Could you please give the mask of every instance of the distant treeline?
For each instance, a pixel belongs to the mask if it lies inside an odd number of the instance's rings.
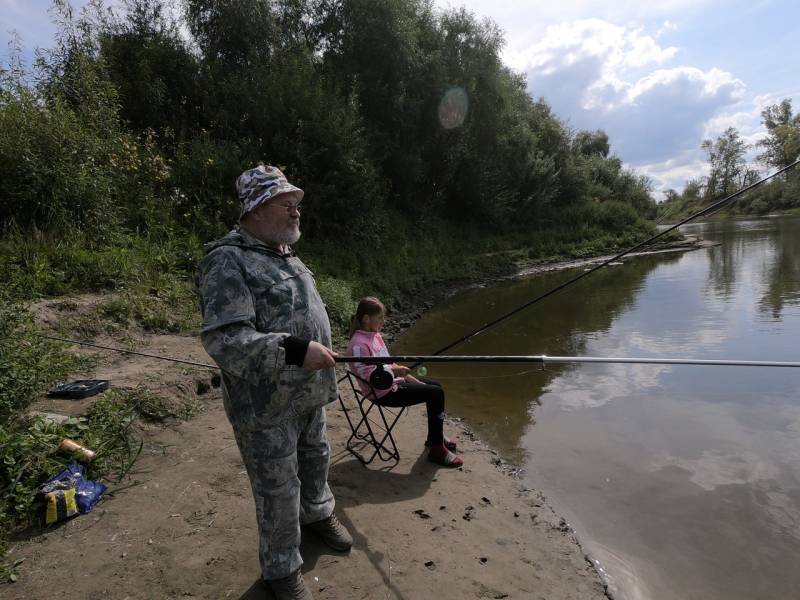
[[[434,230],[443,223],[495,235],[569,228],[588,239],[603,232],[644,231],[656,211],[646,178],[626,169],[610,152],[608,136],[601,131],[572,131],[554,115],[547,104],[528,95],[524,77],[509,70],[498,58],[504,39],[497,26],[462,9],[439,12],[425,0],[186,0],[177,16],[163,0],[126,0],[113,12],[94,1],[77,17],[65,0],[57,0],[50,10],[59,30],[52,49],[39,51],[34,65],[21,65],[19,48],[0,74],[0,226],[3,231],[67,231],[100,240],[117,230],[152,236],[180,230],[206,240],[233,225],[238,211],[233,182],[240,171],[260,160],[281,166],[292,181],[306,190],[304,230],[311,239],[334,242],[390,240],[399,222]]]
[[[699,210],[759,180],[762,176],[759,166],[774,170],[786,167],[800,158],[800,114],[793,114],[791,99],[784,99],[780,103],[768,106],[762,110],[762,122],[768,135],[755,144],[762,152],[756,157],[757,165],[749,165],[745,158],[750,146],[742,139],[738,130],[732,126],[714,140],[708,139],[701,144],[708,156],[709,170],[708,176],[688,181],[683,191],[667,190],[665,201],[659,207],[659,215],[665,219],[676,220]],[[763,185],[756,188],[740,197],[720,214],[752,214],[761,215],[777,211],[800,209],[800,166]]]

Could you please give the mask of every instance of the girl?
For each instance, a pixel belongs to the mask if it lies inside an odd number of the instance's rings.
[[[432,462],[449,467],[459,467],[463,465],[463,459],[455,454],[456,444],[444,437],[443,432],[445,398],[443,388],[439,383],[425,378],[419,379],[412,376],[408,367],[394,364],[384,366],[395,376],[389,389],[372,389],[368,382],[373,371],[377,368],[385,368],[381,365],[371,365],[357,362],[350,365],[354,372],[361,380],[362,391],[378,405],[390,407],[405,407],[425,403],[428,417],[428,434],[425,444],[430,447],[428,457]],[[377,356],[390,356],[380,332],[385,322],[385,307],[376,297],[365,297],[359,302],[356,313],[351,318],[350,338],[347,354],[354,357]]]

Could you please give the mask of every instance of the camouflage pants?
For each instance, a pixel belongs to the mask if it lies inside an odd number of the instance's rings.
[[[300,415],[293,415],[281,420],[276,426],[254,431],[234,432],[250,480],[255,501],[260,538],[259,554],[263,579],[284,578],[303,564],[299,549],[301,537],[300,525],[325,519],[333,513],[334,499],[327,482],[329,462],[329,446],[326,434],[325,408],[317,408]]]

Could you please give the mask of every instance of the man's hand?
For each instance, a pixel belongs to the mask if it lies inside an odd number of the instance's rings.
[[[404,377],[410,373],[410,368],[405,366],[399,365],[392,365],[391,369],[395,377]]]
[[[308,347],[302,367],[308,370],[316,370],[333,367],[335,364],[335,357],[339,355],[316,341],[310,341]]]

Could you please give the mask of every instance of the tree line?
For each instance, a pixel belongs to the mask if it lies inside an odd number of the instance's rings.
[[[645,230],[656,209],[647,179],[628,169],[611,152],[608,136],[602,131],[573,131],[556,117],[546,102],[529,95],[524,77],[506,68],[499,59],[504,37],[496,25],[461,9],[437,11],[429,0],[185,0],[176,14],[164,0],[125,0],[113,11],[97,0],[76,16],[66,0],[54,0],[50,11],[59,28],[52,48],[38,51],[34,66],[23,65],[18,50],[0,73],[0,222],[1,231],[73,231],[100,242],[115,230],[150,236],[183,231],[207,240],[233,225],[238,211],[233,182],[240,171],[260,160],[278,165],[306,192],[304,230],[317,241],[389,240],[398,222],[432,230],[444,224],[498,235],[557,229],[584,231],[587,237],[606,231]]]
[[[794,114],[791,99],[784,99],[779,103],[765,107],[761,113],[761,120],[767,134],[755,144],[760,151],[754,164],[749,164],[746,157],[752,147],[744,141],[736,128],[730,127],[714,140],[706,139],[701,146],[708,156],[708,176],[688,181],[683,191],[667,190],[665,201],[660,207],[660,214],[665,217],[676,218],[690,214],[755,182],[761,177],[759,166],[775,169],[787,167],[800,158],[800,114]],[[796,170],[787,172],[778,178],[749,192],[735,201],[728,212],[735,214],[765,214],[771,212],[800,208],[800,174]]]

